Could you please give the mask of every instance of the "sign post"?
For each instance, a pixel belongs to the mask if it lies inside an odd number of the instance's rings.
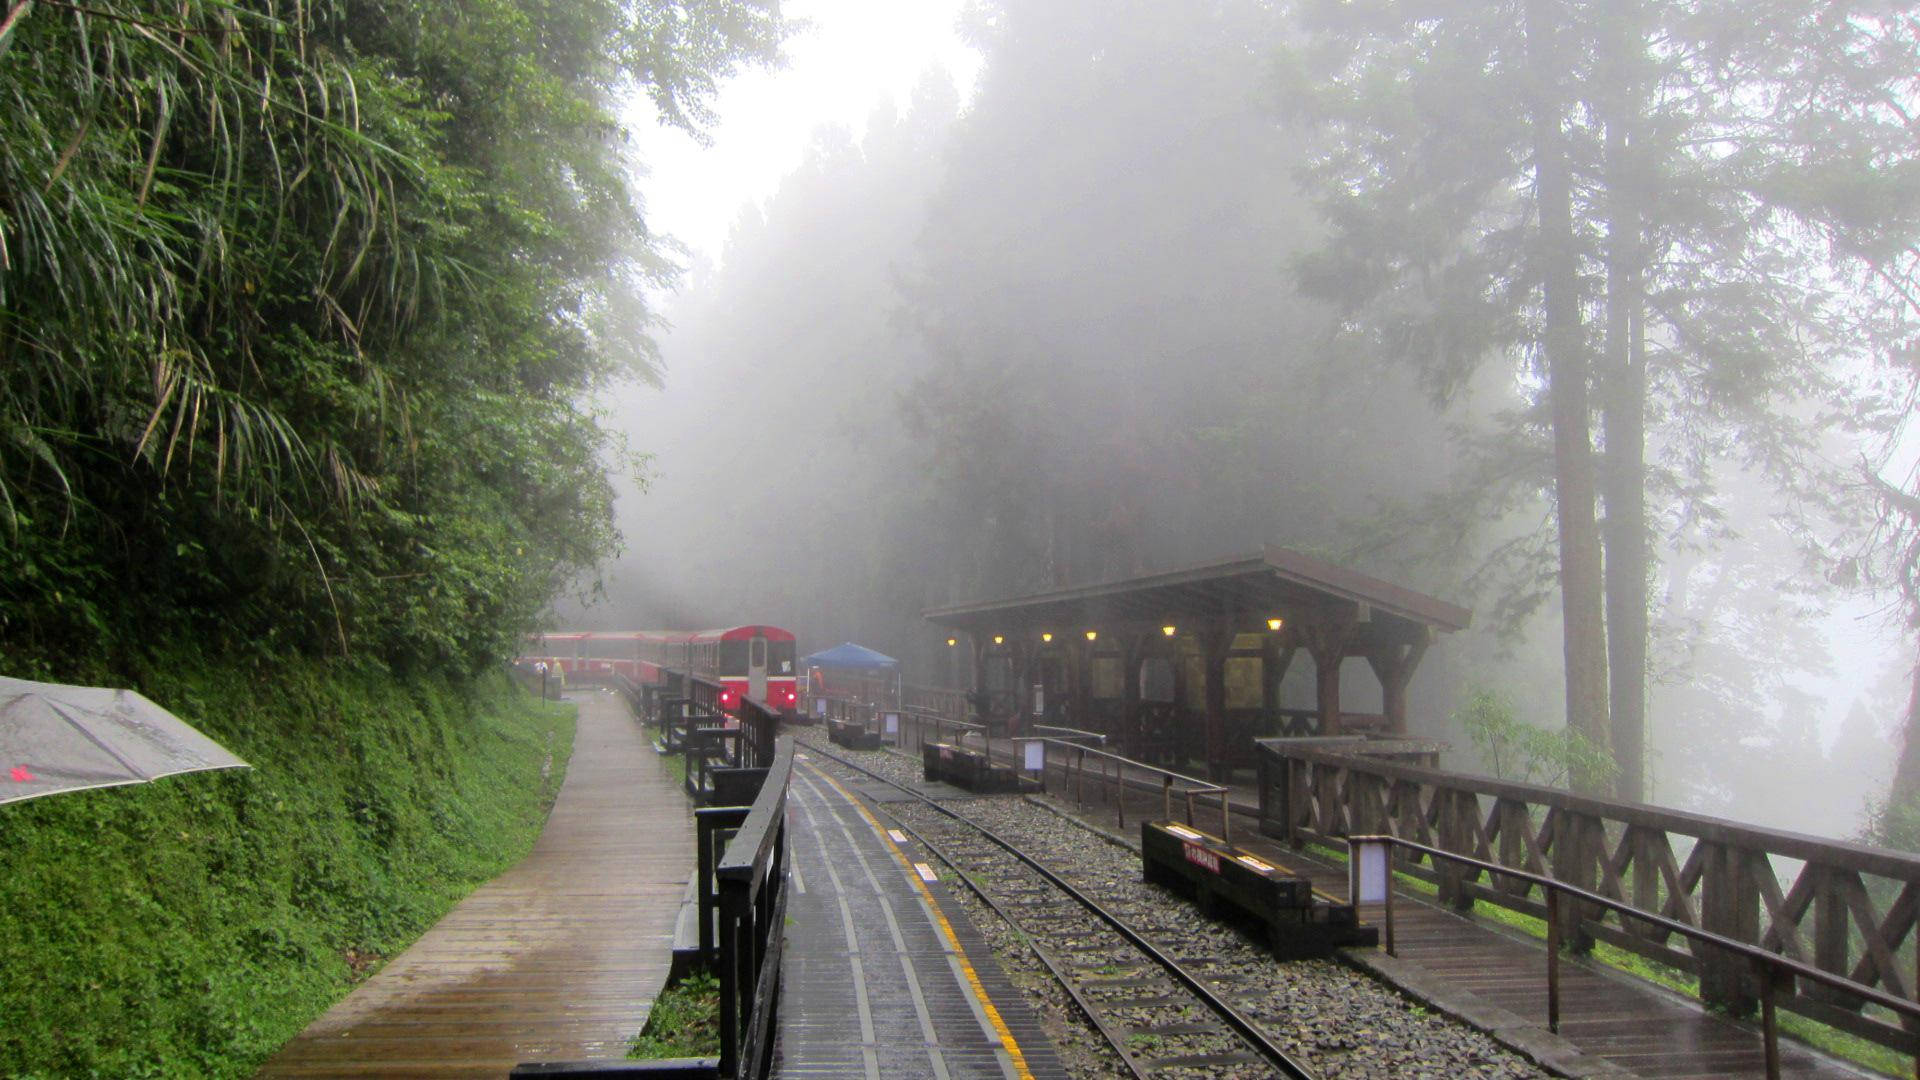
[[[1388,955],[1395,955],[1393,931],[1390,845],[1386,837],[1350,837],[1348,841],[1349,851],[1349,901],[1357,908],[1360,904],[1377,903],[1383,905],[1383,916],[1385,947]]]

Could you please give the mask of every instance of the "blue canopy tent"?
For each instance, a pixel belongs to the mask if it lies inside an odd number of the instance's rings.
[[[896,659],[851,642],[846,642],[838,646],[806,656],[802,659],[806,666],[870,672],[897,671],[900,665]]]
[[[851,642],[846,642],[838,646],[803,657],[802,664],[808,673],[810,693],[824,688],[826,679],[816,677],[815,673],[828,670],[883,680],[889,686],[895,705],[900,699],[900,662],[894,658]]]

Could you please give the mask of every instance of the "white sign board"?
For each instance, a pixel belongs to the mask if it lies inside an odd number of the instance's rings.
[[[1359,841],[1351,843],[1351,893],[1354,903],[1382,903],[1386,901],[1389,876],[1389,849],[1387,843]]]
[[[1029,740],[1024,743],[1024,757],[1023,766],[1026,771],[1036,772],[1043,771],[1045,767],[1045,743],[1038,740]]]
[[[826,698],[816,698],[814,701],[814,714],[818,717],[826,717],[828,702]]]
[[[888,735],[895,735],[899,734],[900,714],[893,712],[884,713],[883,724],[884,733]]]
[[[1045,716],[1044,695],[1044,684],[1034,684],[1032,688],[1033,704],[1033,716]]]

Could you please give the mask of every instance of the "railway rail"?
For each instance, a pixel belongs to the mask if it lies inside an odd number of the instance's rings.
[[[881,786],[870,800],[900,831],[930,853],[1011,928],[1135,1076],[1302,1077],[1452,1072],[1496,1077],[1541,1075],[1530,1064],[1474,1033],[1420,1013],[1395,994],[1338,965],[1319,962],[1281,965],[1240,931],[1203,918],[1189,905],[1140,880],[1138,857],[1074,821],[1016,799],[970,799],[967,814],[908,787],[910,763],[887,755],[859,762],[816,743],[808,748],[809,768],[822,777]]]

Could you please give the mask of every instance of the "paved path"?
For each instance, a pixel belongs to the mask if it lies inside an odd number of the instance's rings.
[[[462,901],[414,945],[324,1014],[262,1067],[262,1077],[503,1077],[519,1061],[621,1057],[665,981],[671,954],[673,925],[693,864],[695,843],[688,804],[618,696],[585,691],[571,763],[547,825],[527,858]]]
[[[1065,1080],[1066,1072],[1034,1013],[1008,980],[988,945],[940,880],[923,880],[890,834],[843,787],[800,762],[790,789],[792,857],[787,931],[773,1077],[779,1080],[819,1077],[825,1080]]]

